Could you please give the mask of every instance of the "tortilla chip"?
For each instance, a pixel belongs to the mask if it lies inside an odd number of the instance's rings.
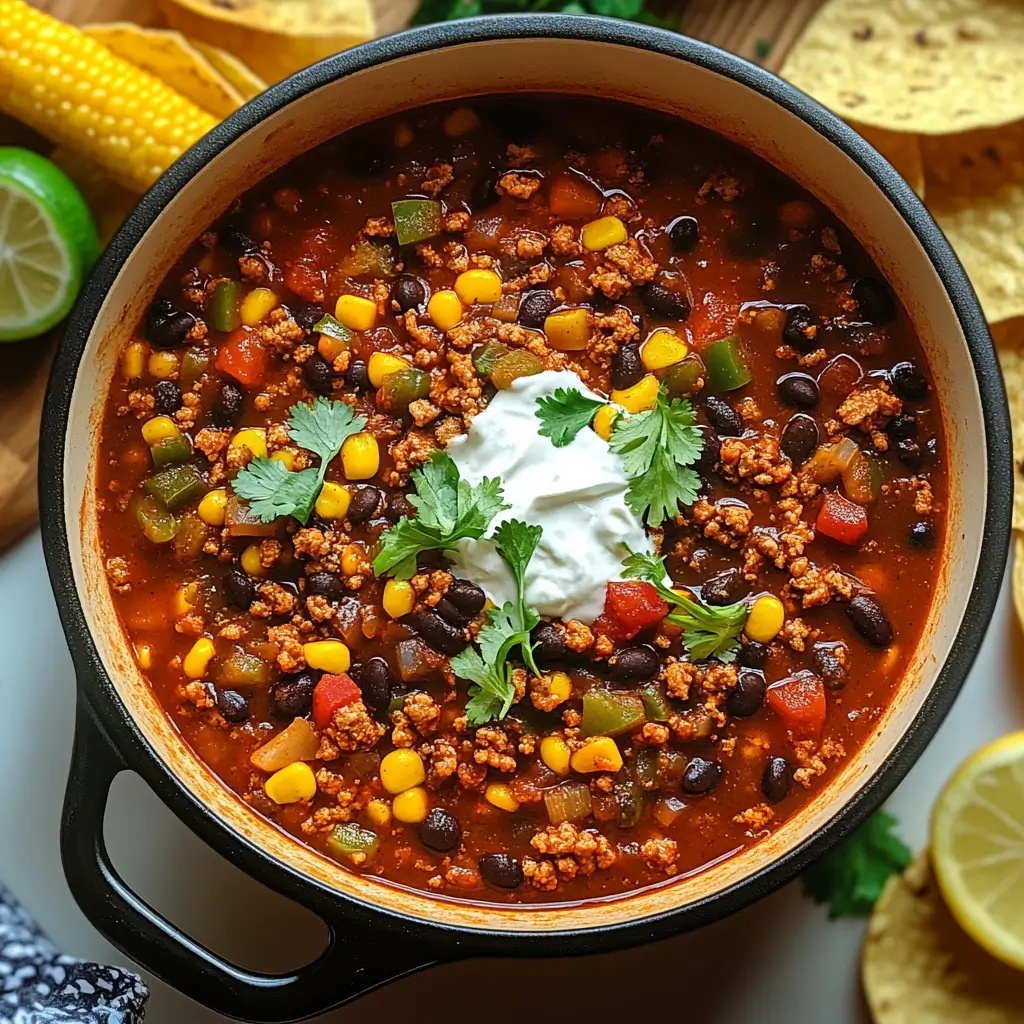
[[[814,17],[783,63],[781,75],[845,118],[891,130],[928,134],[941,134],[1009,123],[1024,117],[1024,38],[1024,5],[1010,0],[830,0]]]
[[[50,159],[67,174],[79,189],[86,201],[96,225],[101,244],[106,245],[138,202],[141,196],[114,181],[104,169],[79,153],[63,146],[58,146],[50,154]]]
[[[1024,530],[1024,476],[1020,468],[1024,462],[1024,320],[1018,319],[1001,323],[991,328],[1004,379],[1007,395],[1012,432],[1013,458],[1015,467],[1014,484],[1013,527],[1017,530]]]
[[[219,118],[227,117],[244,102],[243,96],[214,67],[209,61],[178,32],[159,29],[144,28],[127,22],[112,22],[88,26],[83,30],[118,56],[160,79],[205,110]]]
[[[862,982],[875,1024],[1024,1024],[1024,974],[996,961],[960,929],[943,902],[926,851],[918,855],[903,875],[891,877],[874,909],[865,941],[862,960]]]
[[[253,98],[267,89],[267,83],[254,72],[241,60],[222,48],[193,39],[188,40],[209,62],[242,96],[246,101]]]
[[[870,143],[880,154],[886,158],[907,182],[919,197],[925,197],[925,171],[920,138],[916,135],[910,133],[889,131],[850,120],[850,125]]]

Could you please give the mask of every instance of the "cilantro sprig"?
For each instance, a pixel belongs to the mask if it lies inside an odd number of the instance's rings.
[[[864,825],[803,873],[801,879],[804,892],[818,903],[829,903],[829,918],[864,915],[870,913],[890,876],[905,870],[911,860],[911,851],[893,831],[897,819],[883,810],[870,817]]]
[[[231,485],[237,496],[248,502],[251,513],[262,522],[270,522],[281,516],[293,516],[303,524],[307,522],[324,482],[328,466],[338,454],[347,438],[363,430],[366,424],[365,417],[355,415],[351,407],[343,402],[317,398],[312,405],[301,402],[290,408],[287,424],[291,441],[319,457],[321,465],[292,472],[281,462],[265,458],[256,458],[238,473]]]
[[[408,579],[416,573],[416,557],[422,551],[451,549],[460,539],[480,539],[498,513],[510,507],[503,500],[500,478],[484,478],[479,485],[473,485],[460,477],[458,468],[448,453],[439,451],[433,453],[423,467],[413,472],[411,477],[416,493],[407,496],[418,512],[416,516],[401,518],[396,525],[381,535],[382,548],[372,564],[376,576],[390,574],[399,579]]]
[[[499,553],[511,568],[516,582],[517,600],[490,611],[478,638],[480,651],[469,647],[451,659],[451,666],[456,675],[473,683],[465,710],[468,724],[473,728],[492,720],[504,718],[513,703],[515,692],[509,658],[517,647],[524,663],[535,675],[540,673],[533,656],[533,645],[530,640],[531,631],[540,622],[540,615],[525,601],[525,572],[542,536],[542,528],[513,519],[498,525],[493,540]]]
[[[535,414],[542,424],[538,431],[540,435],[550,438],[554,447],[564,447],[571,443],[579,433],[591,423],[595,414],[605,403],[585,396],[578,389],[562,387],[555,390],[552,395],[539,397]]]
[[[734,661],[739,645],[739,638],[747,617],[747,609],[743,603],[720,606],[704,605],[677,593],[665,584],[667,573],[663,558],[652,554],[631,552],[627,547],[629,553],[623,562],[623,578],[646,581],[653,585],[661,597],[674,609],[667,617],[667,621],[683,629],[682,643],[692,658],[699,661],[714,657],[726,663]]]

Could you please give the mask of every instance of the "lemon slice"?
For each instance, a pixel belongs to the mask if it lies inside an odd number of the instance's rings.
[[[970,757],[948,781],[932,813],[931,835],[933,865],[944,898],[957,921],[982,947],[1007,964],[1024,970],[1024,730],[996,740]]]
[[[51,162],[33,152],[13,147],[0,147],[0,341],[24,339],[43,333],[64,317],[72,305],[84,278],[98,255],[98,237],[85,201],[70,179]]]

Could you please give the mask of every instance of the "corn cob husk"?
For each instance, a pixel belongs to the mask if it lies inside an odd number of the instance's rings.
[[[119,58],[84,33],[41,12],[21,0],[0,0],[0,110],[22,121],[51,140],[85,155],[109,172],[117,182],[137,192],[145,191],[182,152],[218,123],[215,118],[154,77]]]

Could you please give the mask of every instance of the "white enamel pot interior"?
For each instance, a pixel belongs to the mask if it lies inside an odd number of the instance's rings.
[[[998,371],[983,320],[957,261],[911,191],[859,137],[803,95],[747,63],[673,34],[604,19],[513,16],[443,25],[401,34],[340,55],[292,78],[247,106],[195,147],[158,183],[107,251],[77,309],[55,372],[46,412],[42,488],[48,560],[80,678],[84,754],[105,747],[108,776],[124,765],[140,772],[187,824],[245,868],[329,918],[389,923],[395,934],[436,941],[443,957],[468,951],[556,953],[606,949],[695,926],[730,911],[783,882],[863,819],[903,776],[949,707],[977,650],[999,587],[1008,536],[1010,487],[1007,419]],[[950,475],[944,567],[924,634],[896,697],[861,750],[816,798],[764,841],[695,875],[618,899],[584,905],[518,907],[461,903],[399,888],[345,870],[272,826],[225,788],[182,741],[141,676],[114,615],[96,537],[96,435],[116,358],[161,280],[192,239],[256,180],[338,133],[368,120],[429,102],[488,93],[527,90],[609,97],[677,115],[729,137],[778,167],[822,200],[860,239],[908,310],[924,345],[944,418]],[[185,987],[181,954],[164,948],[180,939],[171,928],[149,924],[142,935],[113,935],[131,954]],[[70,876],[83,870],[80,835],[64,836]],[[258,1019],[292,1019],[312,1007],[284,1000],[285,1009],[264,1009]],[[73,826],[82,827],[82,812],[68,807]]]

